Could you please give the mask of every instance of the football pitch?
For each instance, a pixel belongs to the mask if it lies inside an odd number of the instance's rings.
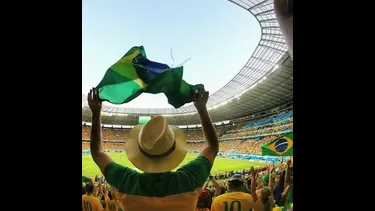
[[[215,160],[214,165],[211,170],[211,174],[221,173],[221,172],[244,169],[250,169],[252,165],[253,167],[263,166],[267,163],[256,161],[242,160],[226,158],[217,157]],[[91,155],[83,155],[82,158],[82,176],[89,176],[102,175],[99,169],[92,159]],[[114,161],[127,167],[133,168],[135,170],[140,171],[135,168],[133,164],[128,160],[125,153],[108,153],[109,155]],[[192,153],[188,153],[185,158],[183,162],[174,170],[176,170],[181,166],[187,163],[197,157],[199,155]]]

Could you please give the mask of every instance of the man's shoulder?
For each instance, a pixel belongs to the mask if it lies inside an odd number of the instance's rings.
[[[107,164],[105,168],[105,179],[117,188],[118,184],[116,184],[122,180],[127,181],[129,181],[129,178],[135,175],[136,175],[140,174],[136,171],[128,167],[126,167],[118,163],[114,162],[111,162]]]
[[[244,199],[249,200],[247,199],[253,200],[252,196],[250,196],[252,195],[244,192],[229,192],[224,194],[223,194],[215,198],[215,199],[220,200],[226,200],[228,198],[234,197],[240,200]]]
[[[116,189],[121,193],[125,193],[132,192],[134,185],[138,184],[139,180],[139,175],[141,174],[131,168],[127,167],[115,162],[109,162],[105,168],[105,176],[106,180],[112,187]]]
[[[210,162],[206,157],[202,156],[197,156],[197,157],[186,164],[185,164],[178,169],[177,172],[185,169],[189,169],[190,171],[194,170],[198,171],[202,171],[202,170],[202,168],[206,168],[203,170],[207,170],[210,171],[212,167],[211,163]],[[204,173],[203,171],[202,173]]]
[[[95,201],[100,202],[100,200],[98,198],[91,195],[88,195],[86,194],[82,196],[83,201],[84,200]]]
[[[179,175],[181,179],[189,180],[190,181],[194,181],[196,188],[203,186],[203,184],[207,179],[210,173],[212,167],[211,163],[206,157],[202,156],[198,156],[193,160],[179,168],[175,173],[175,174]]]
[[[251,199],[253,202],[253,198],[251,194],[244,192],[242,192],[239,194],[241,198],[246,199]]]
[[[215,197],[213,201],[215,201],[213,202],[217,201],[215,202],[220,201],[224,198],[224,199],[228,197],[224,194],[227,194],[225,193],[220,195]]]

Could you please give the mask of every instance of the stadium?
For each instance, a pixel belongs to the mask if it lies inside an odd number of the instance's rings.
[[[228,178],[227,174],[235,172],[247,172],[251,166],[258,167],[266,166],[273,162],[279,163],[283,158],[279,156],[262,156],[261,146],[282,136],[293,131],[293,63],[275,15],[273,1],[267,0],[230,0],[228,1],[251,13],[259,23],[261,30],[261,37],[255,50],[242,69],[236,70],[238,73],[221,88],[209,96],[207,107],[219,138],[219,152],[211,172],[220,181]],[[195,158],[205,144],[199,116],[193,104],[177,108],[127,108],[103,105],[102,112],[102,138],[105,151],[117,162],[138,171],[128,159],[125,154],[128,132],[136,125],[144,123],[156,116],[163,116],[167,118],[169,124],[177,126],[183,130],[187,139],[189,152],[181,164],[182,165]],[[90,146],[91,112],[87,102],[87,96],[82,94],[82,176],[93,177],[101,174],[99,169],[93,161],[90,155]]]

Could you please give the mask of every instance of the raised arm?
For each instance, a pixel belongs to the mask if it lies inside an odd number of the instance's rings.
[[[256,175],[257,175],[254,169],[254,167],[251,167],[250,171],[251,173],[252,178],[251,179],[251,194],[253,198],[253,199],[255,203],[258,199],[256,193],[256,178],[257,180]]]
[[[88,95],[88,103],[90,108],[92,112],[92,122],[90,138],[90,147],[91,155],[94,161],[98,166],[103,174],[104,176],[105,172],[105,168],[108,163],[112,162],[112,160],[104,151],[102,146],[102,142],[101,135],[102,137],[101,122],[101,114],[102,104],[100,99],[99,98],[99,94],[97,89],[93,88],[94,89],[91,89]]]
[[[207,189],[208,185],[210,181],[211,175],[210,176],[203,188],[202,191],[206,189]]]
[[[271,193],[273,193],[273,187],[274,189],[273,185],[273,181],[272,177],[274,169],[274,164],[272,164],[269,168],[268,172],[269,176],[269,181],[268,186],[271,190]]]
[[[215,189],[215,194],[213,195],[218,196],[221,194],[221,187],[217,181],[211,176],[210,177],[211,181]]]
[[[285,184],[289,184],[290,183],[289,179],[290,175],[290,171],[291,161],[290,158],[287,162],[286,170],[284,171],[286,171],[285,178]]]
[[[200,119],[202,126],[203,133],[206,141],[208,145],[200,152],[200,156],[203,156],[207,158],[211,163],[213,165],[214,160],[219,150],[218,137],[207,110],[206,105],[206,104],[208,100],[209,94],[210,93],[205,91],[204,87],[200,87],[197,93],[194,94],[194,104],[200,117]]]

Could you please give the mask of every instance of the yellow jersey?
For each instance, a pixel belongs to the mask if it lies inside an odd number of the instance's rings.
[[[119,205],[118,200],[110,200],[110,198],[109,197],[105,197],[106,206],[105,211],[118,211],[118,207],[119,209],[118,205],[118,203]]]
[[[82,196],[82,210],[85,211],[103,211],[103,208],[101,203],[100,200],[95,197],[94,196],[85,194],[85,195]]]
[[[211,207],[211,211],[250,211],[255,208],[254,202],[252,197],[250,194],[242,192],[230,192],[226,193],[216,197],[213,201]]]

